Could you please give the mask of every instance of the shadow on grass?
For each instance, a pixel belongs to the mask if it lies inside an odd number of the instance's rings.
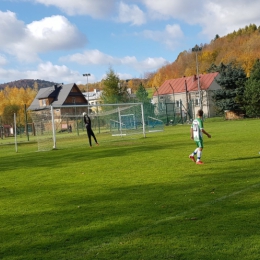
[[[71,188],[65,189],[64,185],[49,185],[40,189],[50,191],[45,194],[42,190],[41,200],[37,199],[36,193],[39,188],[37,185],[31,185],[30,189],[25,188],[24,193],[29,199],[20,206],[24,209],[14,213],[8,213],[1,216],[1,236],[0,240],[2,245],[0,252],[1,259],[11,257],[21,257],[17,259],[29,259],[28,255],[33,259],[48,259],[48,253],[52,254],[52,260],[56,250],[58,257],[65,249],[77,247],[84,244],[84,252],[90,251],[93,246],[100,246],[110,242],[115,239],[124,240],[128,234],[136,231],[155,223],[159,219],[165,217],[169,214],[175,214],[179,211],[183,211],[183,201],[173,202],[171,198],[172,194],[173,186],[169,185],[147,184],[149,185],[136,185],[117,188],[109,188],[100,190],[95,193],[93,189],[84,185],[77,187],[77,193],[71,193]],[[185,188],[180,185],[175,185],[174,190],[182,194],[181,190]],[[55,259],[63,259],[59,257]]]
[[[130,156],[132,154],[138,154],[141,156],[142,153],[156,153],[162,150],[170,150],[174,148],[183,147],[188,144],[179,143],[175,143],[171,145],[167,144],[167,145],[159,143],[151,144],[153,143],[145,144],[134,144],[130,142],[121,143],[117,146],[118,145],[112,145],[109,147],[97,147],[89,148],[89,146],[71,149],[58,149],[49,151],[34,153],[19,154],[4,156],[1,162],[1,169],[4,171],[14,170],[18,167],[20,169],[33,169],[34,167],[59,168],[64,164],[79,162],[82,162],[82,160],[98,160],[102,158]],[[81,152],[79,156],[79,151]]]
[[[233,161],[248,160],[256,159],[260,159],[260,155],[256,156],[246,157],[240,157],[232,159],[229,160]]]

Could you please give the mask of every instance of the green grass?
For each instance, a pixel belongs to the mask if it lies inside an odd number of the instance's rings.
[[[100,146],[88,147],[87,142],[69,148],[44,152],[36,152],[36,142],[20,143],[16,154],[13,145],[0,145],[0,260],[37,259],[102,259],[107,260],[122,259],[137,260],[166,259],[211,259],[235,259],[260,259],[260,213],[259,208],[260,186],[259,163],[260,165],[259,144],[260,120],[248,120],[228,121],[206,119],[204,128],[212,135],[212,139],[206,139],[202,157],[205,165],[196,165],[187,157],[195,148],[194,142],[189,139],[189,125],[167,126],[164,132],[150,134],[145,138],[117,138],[112,142],[100,142]]]

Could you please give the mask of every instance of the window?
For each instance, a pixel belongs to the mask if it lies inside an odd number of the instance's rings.
[[[193,100],[192,98],[192,102],[195,106],[199,106],[199,98],[194,98]]]

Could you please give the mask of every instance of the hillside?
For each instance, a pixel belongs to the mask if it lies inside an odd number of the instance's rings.
[[[260,59],[260,26],[250,25],[244,28],[229,34],[223,37],[216,36],[209,44],[200,44],[201,50],[198,54],[199,74],[206,73],[213,63],[218,66],[221,63],[227,64],[231,62],[238,66],[241,66],[249,76],[250,71],[256,59]],[[190,50],[181,52],[175,61],[161,68],[150,77],[148,84],[151,87],[159,87],[166,79],[179,78],[185,76],[196,75],[196,54]]]
[[[13,87],[22,88],[26,88],[28,87],[34,89],[32,88],[37,88],[39,89],[52,86],[56,83],[48,81],[36,79],[21,79],[23,80],[19,80],[6,83],[2,84],[0,84],[0,89],[4,89],[6,86]]]

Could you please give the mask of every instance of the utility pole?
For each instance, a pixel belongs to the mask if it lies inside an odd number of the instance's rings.
[[[187,82],[185,78],[185,87],[186,101],[186,106],[187,120],[189,120],[189,110],[188,97],[188,93]]]
[[[201,110],[202,108],[202,101],[201,92],[200,83],[199,74],[198,59],[197,55],[198,51],[201,51],[202,49],[202,47],[199,47],[197,44],[193,49],[192,47],[192,52],[195,52],[196,56],[196,67],[197,77],[198,83],[199,99],[199,104]]]
[[[175,102],[175,97],[174,90],[171,84],[169,83],[170,86],[172,90],[173,100],[174,104]]]

